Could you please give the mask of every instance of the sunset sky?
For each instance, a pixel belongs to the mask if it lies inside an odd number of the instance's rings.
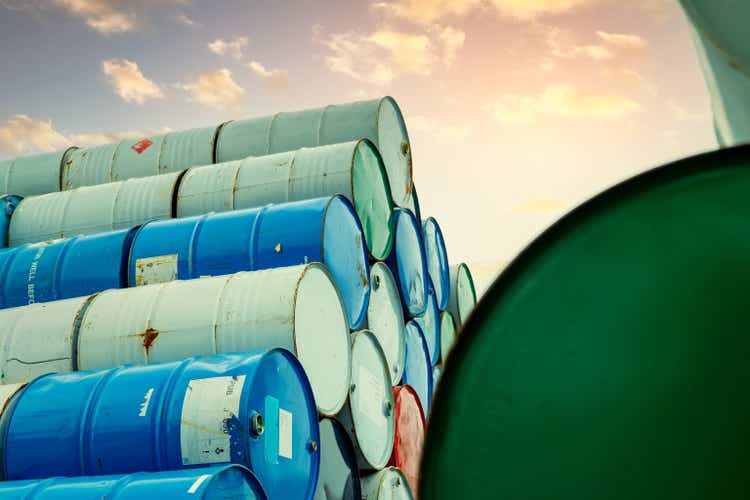
[[[403,110],[412,141],[415,180],[424,214],[435,216],[443,227],[451,260],[475,263],[480,282],[510,259],[542,229],[576,204],[618,181],[664,162],[716,147],[705,86],[685,18],[675,0],[349,0],[311,2],[275,0],[0,0],[0,157],[115,141],[118,137],[201,126],[228,120],[387,95],[394,95]]]

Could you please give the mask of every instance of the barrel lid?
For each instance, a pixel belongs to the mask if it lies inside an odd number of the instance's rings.
[[[412,158],[411,147],[405,122],[398,104],[392,97],[388,96],[381,99],[377,117],[378,135],[377,145],[383,157],[395,203],[400,206],[404,206],[409,202],[412,186]]]
[[[419,466],[424,441],[425,429],[425,417],[417,395],[413,388],[407,385],[403,385],[394,388],[396,426],[393,453],[389,465],[394,465],[403,471],[415,495],[417,494]]]
[[[718,484],[723,498],[744,498],[747,492],[746,441],[750,402],[746,395],[750,383],[747,290],[750,279],[750,234],[747,230],[750,184],[750,146],[742,146],[693,157],[644,173],[600,194],[564,217],[526,248],[494,283],[464,327],[451,354],[432,412],[421,472],[420,492],[428,499],[553,498],[610,499],[713,498]]]
[[[441,228],[433,217],[429,217],[422,222],[422,228],[423,238],[427,268],[434,289],[438,307],[441,311],[446,309],[448,305],[450,293],[450,273],[446,248]]]
[[[382,350],[375,336],[368,331],[360,331],[353,334],[352,341],[352,376],[349,397],[346,407],[346,416],[341,420],[351,435],[361,468],[379,469],[385,466],[391,456],[395,429],[393,394],[390,373]]]
[[[363,139],[358,141],[353,153],[352,164],[352,194],[354,206],[362,225],[366,243],[370,254],[375,260],[383,260],[391,253],[394,237],[394,227],[393,200],[388,182],[388,178],[383,161],[377,148],[369,140]]]
[[[452,348],[455,341],[455,334],[456,330],[455,321],[452,315],[449,311],[443,311],[440,316],[440,353],[442,362],[445,362],[449,353]]]
[[[428,276],[420,225],[411,212],[405,209],[396,208],[394,212],[396,223],[396,233],[393,251],[386,261],[398,282],[405,311],[412,316],[418,316],[424,313],[427,304]]]
[[[473,309],[476,303],[476,293],[473,278],[469,269],[465,263],[461,263],[450,267],[450,292],[448,309],[451,313],[459,326],[465,322],[469,314]]]
[[[249,463],[270,498],[311,498],[315,490],[320,464],[319,429],[314,397],[308,379],[302,366],[290,352],[282,349],[274,349],[265,354],[261,359],[253,376],[253,382],[243,415],[250,424],[248,435]]]
[[[324,263],[334,278],[342,296],[347,313],[350,327],[354,329],[360,327],[365,318],[370,293],[369,270],[369,260],[361,225],[352,205],[345,197],[338,195],[331,198],[326,207],[323,226],[323,242],[322,251]]]
[[[750,12],[746,3],[729,0],[716,0],[709,2],[694,0],[681,0],[680,2],[694,26],[703,39],[708,41],[717,48],[719,52],[733,67],[750,77],[750,47],[748,47],[748,38],[746,20]]]
[[[351,372],[351,350],[347,317],[341,296],[328,270],[322,264],[314,263],[306,266],[300,278],[295,294],[294,319],[295,352],[305,369],[313,389],[318,409],[325,416],[335,415],[341,409],[347,397]]]
[[[439,360],[441,352],[440,330],[441,322],[440,312],[437,305],[434,289],[430,288],[428,295],[427,306],[423,314],[420,316],[413,318],[420,326],[424,335],[428,350],[430,360],[432,365],[436,365]]]
[[[319,500],[339,499],[344,500],[361,500],[361,487],[357,462],[353,445],[343,426],[336,419],[324,418],[320,420],[321,458],[321,464],[319,477],[314,499]]]
[[[417,394],[425,414],[429,413],[429,406],[433,389],[431,367],[428,348],[421,327],[413,320],[407,323],[405,329],[406,351],[406,360],[403,373],[402,382],[411,386]]]
[[[389,268],[382,262],[374,263],[370,270],[371,286],[370,298],[367,313],[367,327],[375,336],[384,352],[390,370],[392,385],[398,384],[402,376],[405,360],[404,316],[400,296],[397,285]]]
[[[395,467],[391,467],[366,475],[362,477],[363,489],[363,500],[413,500],[414,497],[409,487],[408,480],[402,471]]]

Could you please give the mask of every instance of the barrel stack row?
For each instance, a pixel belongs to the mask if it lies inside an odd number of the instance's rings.
[[[422,219],[411,175],[411,146],[397,102],[388,98],[288,113],[88,148],[0,161],[0,246],[0,454],[0,491],[4,498],[77,498],[85,494],[116,499],[229,495],[249,499],[415,498],[424,432],[434,388],[457,331],[476,302],[471,274],[465,264],[449,266],[443,235],[435,218]]]

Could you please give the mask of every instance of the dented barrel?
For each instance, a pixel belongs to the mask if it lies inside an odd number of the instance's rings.
[[[223,125],[217,142],[216,157],[218,162],[237,160],[250,156],[260,156],[306,148],[341,143],[364,138],[370,140],[379,150],[383,158],[393,198],[399,206],[408,202],[412,187],[412,161],[410,141],[402,114],[396,101],[389,96],[378,99],[337,105],[294,112],[284,112],[269,116],[230,122]]]
[[[407,384],[413,388],[419,398],[420,404],[425,414],[429,414],[429,407],[433,391],[432,366],[428,348],[422,330],[418,324],[412,320],[407,323],[405,328],[406,350],[406,360],[402,380],[403,384]]]
[[[162,174],[178,172],[197,165],[206,165],[214,163],[214,149],[216,136],[219,128],[214,126],[142,137],[124,139],[115,143],[73,150],[66,156],[60,176],[63,190],[67,190]]]
[[[424,335],[428,350],[430,360],[432,365],[436,365],[440,359],[441,349],[441,317],[436,298],[435,290],[431,286],[427,298],[427,305],[423,314],[419,316],[414,317],[413,320],[418,323]]]
[[[82,315],[76,347],[78,369],[110,368],[124,363],[140,364],[171,360],[196,355],[281,347],[296,353],[309,376],[319,410],[323,415],[335,415],[343,405],[349,388],[351,353],[346,312],[339,292],[331,275],[322,264],[313,264],[239,273],[233,275],[172,282],[104,292],[93,297]]]
[[[310,262],[322,262],[332,274],[342,295],[351,327],[356,329],[363,322],[370,292],[367,251],[364,243],[361,225],[349,201],[343,195],[268,206],[260,208],[149,222],[142,227],[135,239],[130,257],[128,281],[130,286],[161,283],[177,279],[184,279],[231,274],[236,272],[298,265]]]
[[[389,467],[382,470],[363,475],[362,480],[362,496],[363,500],[413,500],[414,498],[407,479],[403,472],[399,469],[395,467]]]
[[[39,242],[72,236],[92,234],[120,229],[130,228],[151,219],[165,219],[173,216],[173,198],[181,172],[164,175],[86,187],[55,193],[25,198],[18,205],[10,222],[9,235],[9,246],[17,246],[27,243]]]
[[[352,373],[349,397],[338,418],[352,439],[360,469],[380,469],[386,465],[392,453],[395,426],[394,415],[394,403],[390,373],[382,350],[375,337],[369,331],[359,331],[352,335]]]
[[[386,261],[399,285],[403,305],[406,313],[411,316],[421,316],[427,307],[429,279],[425,258],[421,226],[412,213],[408,210],[399,208],[394,210],[395,226],[395,238],[393,250]]]
[[[282,348],[274,350],[193,358],[169,363],[42,376],[31,382],[12,397],[3,412],[0,424],[5,431],[2,437],[2,470],[4,479],[31,479],[55,476],[84,476],[181,469],[214,464],[238,463],[249,467],[263,485],[270,498],[313,498],[319,467],[319,431],[312,391],[302,366],[292,354]]]
[[[14,195],[0,195],[0,249],[8,247],[9,241],[8,236],[11,216],[22,199],[22,197]]]
[[[473,309],[477,301],[475,287],[472,275],[468,267],[465,263],[450,266],[450,290],[448,310],[452,315],[457,325],[460,326],[465,322],[469,314]]]
[[[323,418],[319,421],[321,446],[320,461],[320,471],[314,500],[361,500],[361,487],[358,467],[353,444],[345,429],[337,420],[329,418]]]
[[[46,243],[29,244],[0,251],[0,308],[6,308],[83,296],[112,288],[121,288],[127,286],[127,270],[128,256],[137,227],[132,229],[64,239]]]
[[[391,194],[382,158],[373,144],[365,139],[352,142],[299,150],[266,156],[248,158],[212,166],[192,168],[187,172],[180,186],[177,203],[177,211],[179,217],[246,208],[262,207],[270,203],[280,203],[343,194],[351,201],[361,221],[367,246],[374,259],[385,259],[391,251],[394,227]]]
[[[76,148],[70,148],[63,151],[18,157],[14,159],[0,161],[0,193],[11,193],[22,196],[31,196],[60,191],[60,177],[61,167],[66,156]]]
[[[422,221],[422,228],[423,242],[425,249],[425,255],[428,273],[430,277],[438,308],[442,311],[448,308],[450,292],[450,273],[447,253],[442,231],[436,220],[432,216]]]
[[[214,500],[220,498],[230,498],[240,500],[266,500],[267,497],[260,483],[250,470],[240,465],[224,465],[182,470],[176,470],[157,472],[140,472],[132,474],[84,477],[59,477],[46,479],[10,481],[0,482],[0,497],[6,500],[76,500],[87,499],[134,500],[164,498],[179,500]]]
[[[564,498],[621,500],[679,498],[745,498],[748,488],[746,439],[750,410],[747,388],[750,381],[747,291],[750,280],[750,233],[747,229],[750,185],[750,147],[744,146],[691,157],[641,174],[606,191],[567,214],[529,245],[498,277],[463,326],[445,369],[432,409],[421,469],[420,496],[431,499]]]
[[[395,413],[395,434],[393,452],[388,465],[398,467],[405,475],[415,496],[418,496],[418,482],[419,466],[425,435],[425,416],[416,393],[413,388],[408,385],[394,387]]]
[[[397,385],[401,379],[404,367],[405,359],[404,316],[398,286],[390,270],[386,264],[381,262],[375,262],[370,269],[371,292],[367,312],[367,328],[377,339],[384,353],[390,372],[393,385]]]

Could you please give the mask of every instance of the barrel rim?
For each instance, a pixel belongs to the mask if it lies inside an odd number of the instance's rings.
[[[381,111],[384,105],[391,106],[396,115],[398,125],[403,133],[403,138],[408,146],[407,171],[407,180],[405,188],[404,198],[396,204],[400,206],[406,205],[413,189],[413,155],[410,138],[408,133],[408,129],[400,107],[395,99],[391,95],[387,95],[378,100],[378,111],[376,116],[377,124],[378,144],[380,144],[381,128]]]
[[[440,281],[440,288],[443,296],[438,299],[436,290],[436,298],[439,310],[444,311],[448,306],[450,291],[450,275],[449,260],[443,232],[436,218],[431,215],[422,221],[423,239],[426,248],[427,246],[427,239],[425,234],[427,230],[427,226],[431,225],[434,229],[437,242],[436,248],[439,262]],[[473,278],[472,281],[472,290],[474,290]],[[435,288],[433,279],[433,290]],[[427,251],[425,247],[425,255]]]
[[[404,315],[399,288],[397,281],[388,265],[379,261],[374,263],[370,267],[371,281],[373,268],[377,268],[377,272],[381,272],[387,276],[386,280],[389,280],[388,291],[389,299],[393,299],[394,310],[397,317],[396,334],[400,339],[399,346],[396,373],[392,373],[392,384],[397,384],[401,379],[404,370],[406,353],[406,346],[404,329],[406,324],[406,319]],[[371,291],[370,303],[367,308],[367,317],[368,329],[370,325],[369,313],[372,300],[372,293]]]

